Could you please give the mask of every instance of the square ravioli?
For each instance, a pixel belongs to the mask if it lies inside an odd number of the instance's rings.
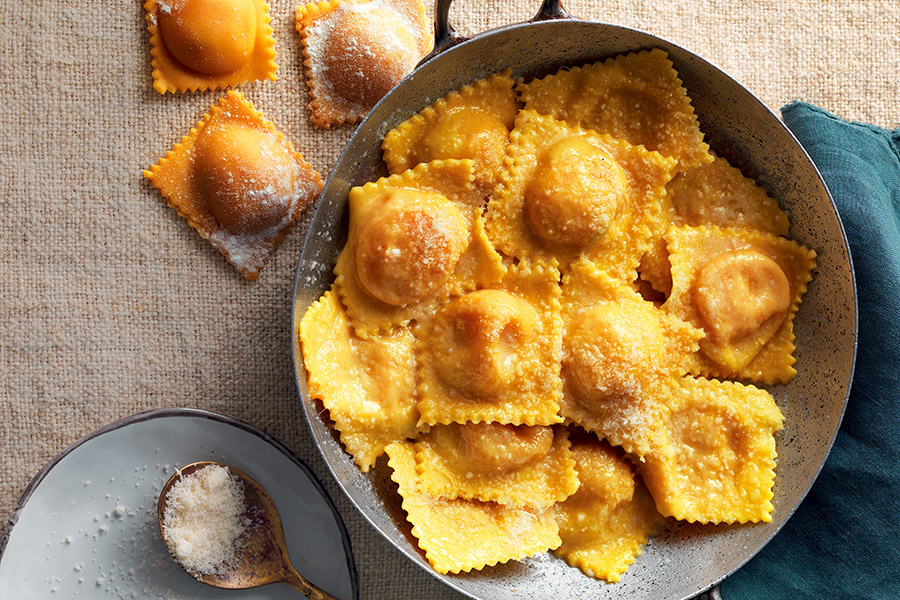
[[[632,279],[641,257],[650,246],[654,235],[661,235],[662,202],[666,184],[674,174],[674,160],[621,140],[570,125],[530,110],[522,110],[517,118],[508,150],[508,166],[486,211],[488,234],[498,249],[507,255],[534,260],[557,260],[564,271],[570,263],[583,255],[624,280]]]
[[[380,99],[416,67],[417,63],[429,52],[433,44],[430,22],[426,17],[422,0],[327,0],[299,6],[295,24],[302,40],[305,72],[311,98],[309,105],[311,120],[315,125],[324,128],[360,121]]]
[[[776,446],[774,433],[782,428],[784,418],[770,394],[751,385],[685,377],[673,390],[669,401],[670,415],[667,421],[662,445],[646,456],[638,466],[660,512],[664,515],[687,521],[704,523],[771,522]]]
[[[666,235],[673,284],[671,294],[662,308],[707,332],[689,370],[697,375],[740,379],[764,383],[787,383],[795,374],[793,321],[816,264],[816,252],[795,242],[760,231],[705,226],[701,227],[672,227]]]
[[[349,237],[335,265],[336,287],[347,308],[358,336],[368,337],[432,313],[445,298],[499,281],[505,270],[500,257],[488,241],[484,228],[481,199],[474,186],[472,160],[446,160],[419,165],[413,169],[352,189],[349,194]]]
[[[560,366],[562,329],[559,311],[559,271],[551,264],[521,262],[510,267],[501,281],[448,301],[432,317],[421,319],[415,330],[419,368],[419,397],[420,423],[428,425],[473,422],[493,422],[518,425],[548,425],[562,421],[558,414],[561,391]]]
[[[612,57],[602,62],[566,69],[518,86],[525,107],[570,123],[623,139],[677,160],[680,171],[712,160],[688,95],[667,53],[659,48]]]
[[[576,493],[557,506],[556,510],[562,544],[553,552],[589,576],[616,583],[641,553],[649,538],[662,524],[662,518],[656,509],[652,498],[640,478],[636,477],[629,461],[621,452],[589,435],[573,436],[572,451],[581,485]]]
[[[435,425],[426,433],[419,436],[415,443],[417,467],[420,487],[433,496],[493,501],[505,505],[547,508],[571,495],[578,487],[578,480],[569,448],[567,430],[562,427],[469,423],[462,424]]]
[[[320,400],[330,416],[346,449],[363,472],[367,472],[390,443],[416,437],[418,414],[415,399],[415,362],[413,354],[413,339],[410,330],[400,330],[374,339],[364,340],[356,336],[336,293],[332,289],[308,309],[300,322],[299,332],[310,397]]]
[[[323,187],[322,179],[275,127],[238,92],[229,91],[180,142],[144,174],[173,208],[204,238],[208,240],[247,279],[257,279],[267,259],[305,208],[317,198]]]
[[[508,70],[465,86],[436,101],[388,133],[383,142],[384,159],[390,173],[399,173],[420,163],[441,159],[472,159],[475,164],[475,183],[483,196],[488,197],[496,185],[502,168],[507,146],[519,107],[513,80]]]
[[[770,233],[777,236],[787,236],[790,225],[788,217],[775,199],[725,159],[714,154],[713,162],[693,167],[677,174],[666,187],[666,210],[669,224],[695,226],[712,225],[722,227],[747,228]],[[656,290],[668,295],[671,290],[671,272],[664,240],[660,238],[655,246],[642,262],[641,277],[650,282]]]
[[[557,547],[561,542],[553,511],[510,507],[491,502],[473,500],[437,498],[423,491],[417,481],[413,444],[399,442],[388,447],[389,465],[393,470],[392,478],[398,485],[403,508],[412,527],[412,533],[433,568],[441,574],[465,572],[538,554]]]
[[[269,7],[266,0],[148,0],[144,4],[145,16],[150,34],[153,86],[159,93],[212,90],[238,86],[250,81],[277,80],[273,31],[270,25]]]
[[[562,373],[564,384],[560,415],[640,458],[652,448],[665,412],[665,392],[672,380],[685,374],[690,359],[697,350],[703,332],[675,316],[662,311],[627,285],[617,281],[588,262],[579,261],[563,279],[561,304],[564,326]]]

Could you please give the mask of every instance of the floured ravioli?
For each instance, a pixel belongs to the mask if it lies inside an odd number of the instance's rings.
[[[310,397],[320,400],[332,419],[344,445],[362,471],[367,472],[390,443],[416,437],[418,414],[415,401],[415,360],[413,354],[413,338],[410,331],[402,330],[376,338],[364,340],[355,336],[345,311],[334,291],[329,291],[308,310],[301,320],[299,330]]]
[[[530,110],[523,110],[517,118],[511,137],[509,166],[487,210],[488,234],[498,249],[511,256],[536,260],[557,260],[564,270],[581,255],[624,280],[631,280],[642,255],[652,244],[653,235],[661,233],[660,221],[665,185],[673,175],[674,161],[659,154],[611,137],[568,125]]]
[[[398,485],[402,506],[412,527],[412,532],[433,568],[441,574],[467,572],[545,552],[560,545],[558,527],[552,511],[510,507],[491,502],[472,500],[439,498],[422,491],[416,476],[415,451],[411,442],[393,444],[387,448],[390,466],[393,470],[392,478]]]
[[[568,436],[565,429],[544,426],[506,425],[495,423],[469,423],[462,424],[436,425],[416,440],[417,470],[421,487],[433,496],[491,501],[506,505],[547,508],[571,495],[578,487],[578,480],[569,448]]]
[[[507,424],[546,425],[561,422],[558,412],[562,386],[560,377],[561,325],[559,310],[559,274],[554,265],[521,263],[510,267],[501,281],[450,300],[431,317],[422,319],[415,330],[419,368],[419,406],[422,424],[428,425],[487,421]]]
[[[679,170],[710,162],[712,158],[687,93],[666,52],[659,48],[612,57],[603,62],[561,70],[543,78],[519,85],[520,95],[525,107],[570,123],[614,136],[677,160]]]
[[[564,324],[562,372],[564,391],[560,413],[566,418],[640,458],[652,448],[659,425],[665,416],[665,396],[672,380],[685,374],[691,357],[697,350],[703,332],[678,318],[660,310],[626,285],[616,281],[589,263],[579,261],[563,279],[561,304]]]
[[[653,500],[640,478],[636,478],[630,463],[621,452],[591,436],[580,436],[573,440],[572,451],[581,485],[576,493],[556,506],[562,544],[553,552],[589,576],[615,583],[641,553],[648,539],[663,522],[654,505]]]
[[[166,156],[144,173],[165,199],[247,279],[257,279],[267,259],[305,208],[317,198],[323,186],[321,177],[259,111],[238,92],[230,91]]]
[[[143,5],[150,35],[154,88],[161,93],[181,91],[201,91],[238,86],[250,81],[276,79],[276,69],[273,30],[270,26],[269,8],[265,0],[147,0]]]
[[[661,513],[682,520],[705,523],[770,522],[771,518],[776,448],[774,433],[782,428],[783,416],[769,393],[749,385],[686,377],[674,388],[669,401],[670,414],[664,429],[665,433],[661,446],[647,455],[639,467]]]
[[[432,104],[388,133],[383,141],[384,159],[390,173],[399,173],[424,162],[441,159],[472,159],[475,164],[475,182],[481,194],[487,198],[498,182],[509,139],[519,108],[513,80],[508,70],[467,85]]]
[[[663,308],[707,332],[690,369],[693,374],[750,380],[764,383],[787,382],[795,375],[793,319],[805,293],[815,267],[815,252],[789,240],[758,231],[709,227],[672,227],[666,236],[672,271],[673,289]]]
[[[414,69],[419,61],[433,46],[431,27],[421,0],[327,0],[299,6],[295,23],[302,40],[306,78],[311,98],[309,105],[312,123],[320,127],[328,127],[357,122],[392,88]]]
[[[766,232],[778,236],[787,236],[790,225],[788,217],[775,200],[751,179],[746,177],[725,159],[716,155],[713,162],[690,168],[674,177],[667,186],[665,203],[668,223],[680,226],[696,226],[711,225],[721,227],[745,228]],[[641,277],[650,282],[654,288],[667,296],[671,291],[671,273],[664,239],[660,238],[655,246],[641,263]]]
[[[350,223],[347,243],[338,258],[335,269],[337,290],[347,307],[357,334],[366,337],[434,312],[435,308],[448,297],[498,281],[504,270],[501,260],[486,238],[481,213],[482,200],[475,190],[471,161],[448,160],[419,165],[414,169],[352,189],[349,196]]]

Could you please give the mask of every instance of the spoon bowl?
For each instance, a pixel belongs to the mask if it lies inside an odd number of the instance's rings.
[[[305,579],[290,563],[286,541],[280,516],[274,502],[262,487],[248,475],[233,467],[212,461],[202,461],[189,464],[178,470],[166,483],[160,493],[157,510],[160,531],[164,541],[166,537],[164,519],[170,490],[178,480],[211,465],[224,467],[243,484],[243,515],[247,525],[235,550],[235,558],[213,573],[197,573],[186,570],[191,576],[208,585],[228,589],[247,589],[278,582],[285,583],[303,594],[311,600],[338,600]]]

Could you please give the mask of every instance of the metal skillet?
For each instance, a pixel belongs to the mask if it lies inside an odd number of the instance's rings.
[[[398,550],[444,583],[473,598],[494,600],[563,598],[685,600],[716,586],[759,551],[778,532],[805,496],[828,454],[841,421],[852,378],[856,347],[856,298],[851,259],[840,219],[823,181],[807,154],[778,117],[742,86],[696,54],[651,34],[615,25],[572,19],[557,0],[546,0],[534,20],[482,33],[469,40],[458,35],[448,23],[450,0],[436,0],[436,50],[374,108],[358,128],[339,159],[322,194],[311,223],[297,269],[294,294],[294,357],[298,387],[310,430],[334,478],[363,516]],[[791,237],[817,250],[818,268],[795,321],[797,377],[788,384],[769,388],[786,417],[785,429],[777,435],[778,461],[772,523],[715,527],[669,522],[617,584],[607,584],[590,578],[548,554],[467,574],[441,575],[432,570],[411,535],[383,460],[372,473],[362,474],[342,448],[320,405],[309,397],[296,331],[306,308],[331,286],[333,264],[345,241],[347,225],[346,197],[350,188],[386,174],[379,150],[384,134],[452,89],[510,67],[515,77],[527,78],[549,73],[562,66],[592,62],[618,54],[655,47],[666,50],[685,85],[710,146],[761,184],[789,212],[792,222]]]

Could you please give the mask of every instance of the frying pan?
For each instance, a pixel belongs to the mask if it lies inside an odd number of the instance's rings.
[[[821,177],[803,149],[777,116],[738,83],[699,56],[668,41],[639,30],[570,18],[556,0],[546,0],[534,20],[485,32],[469,40],[458,35],[448,23],[450,0],[436,1],[436,50],[370,112],[352,137],[331,174],[313,216],[297,269],[294,294],[294,357],[298,387],[311,433],[336,481],[363,516],[403,554],[449,586],[473,598],[494,600],[562,598],[684,600],[712,588],[747,561],[777,533],[807,493],[830,449],[842,417],[852,377],[856,347],[856,299],[851,259],[840,219]],[[549,554],[465,574],[441,575],[432,570],[411,535],[384,460],[370,473],[362,474],[342,448],[320,405],[309,397],[297,333],[301,316],[333,282],[332,268],[345,241],[348,219],[346,202],[349,189],[386,174],[379,144],[390,129],[454,89],[510,67],[514,77],[526,78],[551,72],[561,66],[588,63],[618,54],[655,47],[667,51],[688,92],[709,145],[777,198],[792,219],[791,237],[818,251],[818,267],[795,321],[798,375],[788,384],[769,387],[785,417],[785,429],[776,435],[778,455],[772,523],[712,526],[669,522],[617,584],[607,584],[588,577]]]

